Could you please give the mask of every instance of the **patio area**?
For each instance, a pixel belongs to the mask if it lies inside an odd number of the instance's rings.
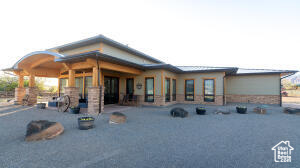
[[[0,152],[0,168],[42,168],[61,167],[68,168],[129,167],[150,167],[225,167],[300,167],[300,130],[300,115],[283,114],[281,107],[269,105],[265,115],[256,114],[252,110],[256,105],[247,105],[249,114],[236,114],[234,104],[226,106],[232,113],[228,115],[218,115],[214,113],[219,106],[205,106],[207,110],[207,115],[201,116],[195,114],[195,105],[186,105],[178,104],[173,106],[163,107],[132,107],[122,111],[127,117],[127,123],[119,125],[108,124],[110,113],[104,113],[97,117],[95,122],[96,128],[89,130],[78,130],[77,119],[80,115],[65,113],[61,113],[51,110],[39,110],[34,107],[27,107],[11,105],[0,106]],[[60,122],[65,127],[65,132],[56,138],[51,140],[32,142],[25,142],[24,137],[26,130],[26,125],[32,120],[41,120],[41,119]],[[292,163],[274,163],[274,154],[271,148],[281,141],[290,141],[291,145],[295,149],[292,153]],[[189,116],[185,118],[171,118],[169,112],[172,107],[182,107],[189,112]]]

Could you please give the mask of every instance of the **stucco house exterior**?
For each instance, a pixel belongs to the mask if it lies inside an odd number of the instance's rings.
[[[105,104],[112,104],[121,103],[126,95],[130,97],[135,96],[139,105],[144,105],[163,106],[178,103],[207,104],[214,105],[224,105],[231,102],[244,103],[281,104],[281,78],[296,73],[296,71],[282,70],[242,69],[235,67],[215,67],[193,66],[176,66],[168,64],[127,46],[101,35],[94,37],[52,48],[42,51],[38,51],[27,54],[11,67],[5,70],[13,71],[19,78],[19,86],[15,91],[16,100],[20,102],[26,93],[29,95],[30,104],[35,104],[37,101],[37,92],[34,81],[35,77],[50,77],[59,78],[59,95],[66,94],[70,96],[72,105],[78,105],[80,99],[88,101],[88,113],[94,113],[99,111],[99,102],[101,101],[101,110],[103,110]],[[29,76],[29,87],[24,89],[24,76]],[[104,90],[102,95],[99,94],[101,88]]]

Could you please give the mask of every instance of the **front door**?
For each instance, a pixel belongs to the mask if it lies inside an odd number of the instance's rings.
[[[119,99],[119,78],[115,77],[109,77],[105,76],[104,79],[104,85],[105,89],[104,96],[104,104],[114,104],[118,103]]]

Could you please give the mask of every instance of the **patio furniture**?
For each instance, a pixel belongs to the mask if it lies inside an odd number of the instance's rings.
[[[132,103],[130,104],[135,104],[135,106],[137,106],[137,102],[138,96],[136,95],[131,95],[128,94],[124,95],[121,105],[122,103],[122,105],[129,104]]]
[[[95,118],[93,117],[82,117],[78,118],[78,125],[80,130],[86,130],[90,129],[94,127],[94,122]]]
[[[206,111],[207,110],[203,107],[197,107],[196,110],[196,114],[201,115],[205,115]]]
[[[179,117],[184,118],[188,116],[188,112],[186,111],[182,108],[177,107],[177,108],[170,109],[172,110],[170,112],[171,116],[175,117]]]
[[[65,96],[62,96],[58,98],[57,97],[58,107],[58,111],[61,112],[66,112],[70,105],[70,97],[67,95],[63,95]]]
[[[37,106],[38,109],[45,109],[46,107],[46,103],[38,103]]]
[[[22,104],[23,106],[28,105],[29,99],[29,95],[27,94],[23,97],[22,102]]]
[[[124,113],[117,112],[113,112],[110,117],[109,123],[112,124],[118,124],[125,123],[127,118],[126,115],[122,114]]]

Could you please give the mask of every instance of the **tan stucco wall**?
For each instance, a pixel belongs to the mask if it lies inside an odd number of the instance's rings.
[[[135,77],[134,82],[135,82],[135,94],[138,95],[144,95],[145,85],[145,77],[152,77],[153,75],[154,79],[155,95],[161,95],[161,70],[149,70],[144,72],[140,75]],[[136,86],[139,82],[140,83],[142,84],[142,88],[141,89],[137,89]]]
[[[136,63],[143,64],[149,64],[153,63],[153,62],[144,58],[140,57],[136,55],[131,54],[127,52],[114,47],[110,46],[106,44],[102,44],[102,49],[103,53],[108,55],[112,56],[129,61]]]
[[[67,55],[79,54],[80,53],[92,51],[99,50],[100,46],[100,43],[96,43],[94,44],[93,44],[86,46],[73,49],[59,52],[60,54]]]
[[[203,78],[215,78],[216,95],[223,95],[223,81],[224,73],[222,72],[218,72],[220,73],[194,73],[184,74],[180,74],[177,76],[178,80],[177,81],[178,85],[177,88],[178,94],[184,94],[184,85],[185,79],[194,79],[195,85],[195,94],[198,95],[203,95]]]
[[[233,95],[279,95],[280,93],[280,76],[278,75],[249,75],[247,76],[230,76],[226,77],[226,94]]]

